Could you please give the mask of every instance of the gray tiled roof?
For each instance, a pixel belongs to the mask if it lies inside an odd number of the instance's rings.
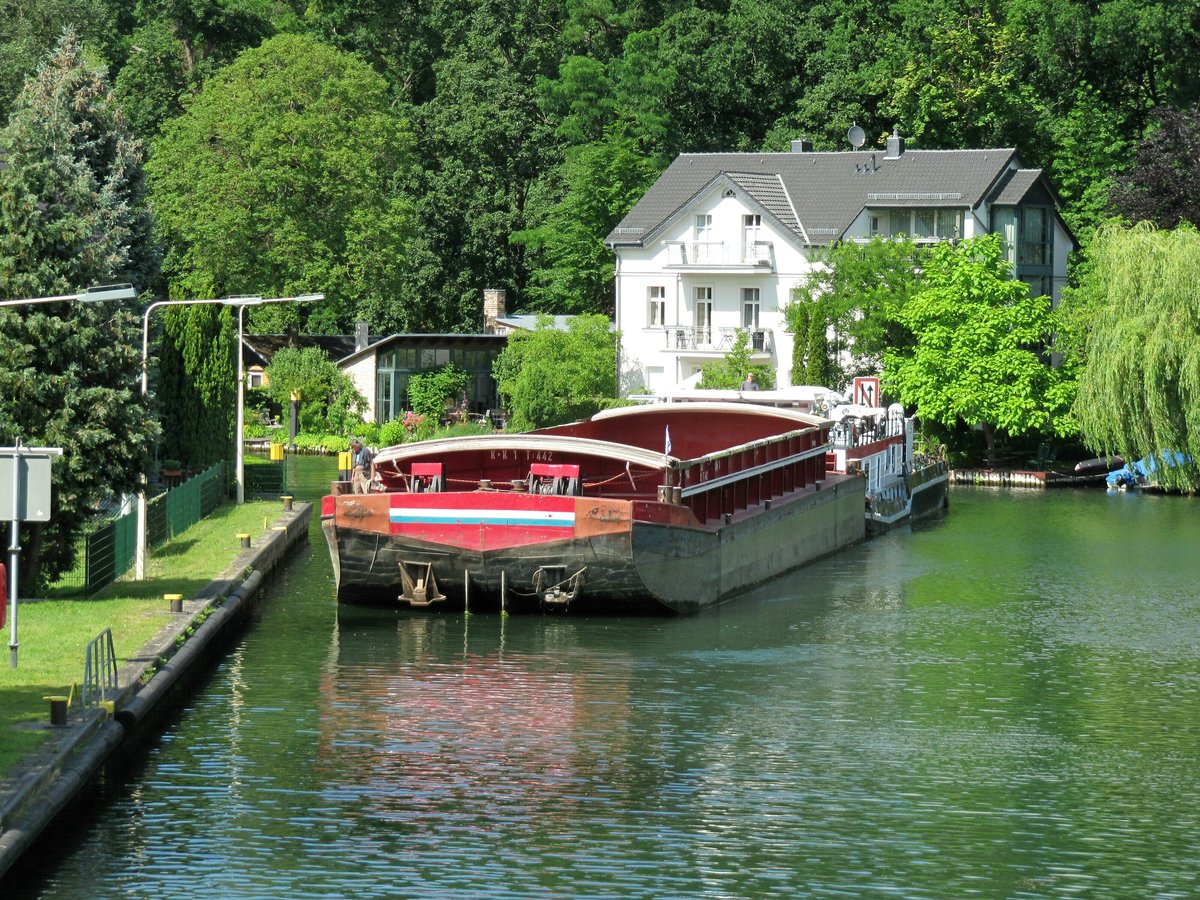
[[[607,243],[639,245],[689,204],[699,191],[724,175],[796,233],[798,240],[819,244],[835,241],[865,207],[976,207],[997,184],[1016,155],[1012,148],[970,150],[908,150],[897,158],[886,158],[883,151],[780,153],[721,153],[680,155],[608,236]]]
[[[1041,169],[1022,169],[1015,172],[996,197],[991,201],[995,204],[1004,205],[1018,205],[1030,190],[1038,181],[1041,175]]]

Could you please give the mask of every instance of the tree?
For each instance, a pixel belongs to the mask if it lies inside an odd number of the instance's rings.
[[[1135,163],[1131,170],[1117,177],[1110,196],[1113,209],[1132,223],[1147,221],[1161,228],[1171,229],[1183,222],[1200,225],[1200,191],[1196,188],[1200,175],[1200,104],[1184,110],[1160,108],[1151,113],[1156,127],[1139,144]]]
[[[236,338],[233,316],[229,309],[214,305],[200,304],[163,310],[163,338],[160,348],[156,396],[163,426],[162,456],[180,460],[186,468],[205,467],[233,457],[237,391]]]
[[[275,354],[265,373],[266,389],[270,396],[285,409],[289,407],[294,393],[300,396],[299,424],[302,431],[319,434],[349,434],[361,425],[368,404],[346,375],[315,346],[301,349],[283,348]]]
[[[638,150],[635,141],[610,132],[603,140],[570,149],[561,172],[566,184],[562,198],[540,213],[541,224],[513,235],[512,240],[529,248],[534,265],[529,292],[531,308],[553,314],[578,313],[608,313],[612,311],[615,259],[603,240],[661,172],[659,163]]]
[[[1190,226],[1162,232],[1145,223],[1128,230],[1112,223],[1098,230],[1090,251],[1092,265],[1083,284],[1064,301],[1080,308],[1091,322],[1074,409],[1086,444],[1105,456],[1118,455],[1130,460],[1155,456],[1167,450],[1190,454],[1189,462],[1177,467],[1158,466],[1158,477],[1165,486],[1194,492],[1200,489],[1200,472],[1194,460],[1200,458],[1200,267],[1200,233]]]
[[[753,373],[761,390],[772,390],[776,387],[775,371],[768,365],[752,365],[750,361],[751,355],[748,331],[738,330],[733,345],[723,359],[704,364],[701,369],[702,375],[698,387],[702,389],[719,389],[734,390],[739,389],[748,373]]]
[[[277,297],[320,290],[329,299],[308,312],[306,329],[317,334],[347,331],[357,317],[356,300],[372,312],[397,299],[405,263],[405,241],[410,229],[409,206],[398,188],[398,178],[407,167],[410,141],[406,127],[389,106],[386,84],[357,59],[304,37],[282,34],[245,53],[207,82],[184,116],[172,122],[158,141],[149,167],[157,214],[173,245],[167,261],[173,292],[198,297],[253,293]],[[270,304],[252,310],[248,317],[259,330],[282,331],[302,314],[294,304]]]
[[[878,373],[885,349],[902,350],[912,345],[912,334],[898,321],[898,313],[920,284],[920,275],[915,262],[916,248],[911,239],[874,237],[865,243],[847,241],[836,244],[819,255],[817,264],[795,292],[793,300],[784,311],[795,342],[793,382],[843,389],[855,376]],[[830,328],[835,336],[832,347],[826,338]]]
[[[820,294],[809,297],[802,296],[803,288],[798,288],[794,299],[784,310],[787,327],[793,337],[793,363],[791,373],[791,382],[796,385],[820,385],[840,389],[846,381],[844,374],[834,360],[828,335],[832,323],[831,302]]]
[[[999,235],[993,234],[953,244],[948,242],[934,245],[923,255],[924,286],[896,313],[899,322],[911,331],[916,341],[910,349],[885,350],[884,387],[919,416],[951,428],[962,423],[983,429],[989,463],[994,463],[998,431],[1013,435],[1034,432],[1067,434],[1071,429],[1061,385],[1061,372],[1044,363],[1041,352],[1054,329],[1049,297],[1030,297],[1027,285],[1014,279]]]
[[[85,64],[79,38],[69,32],[21,93],[7,126],[0,133],[0,156],[9,161],[0,170],[0,283],[6,296],[19,298],[65,294],[89,285],[128,281],[142,290],[156,280],[158,259],[143,184],[140,149],[111,97],[102,71]],[[53,465],[51,522],[33,526],[23,540],[23,582],[43,584],[71,566],[77,537],[104,500],[137,490],[158,440],[158,427],[140,397],[140,322],[130,307],[110,302],[53,304],[0,310],[0,442],[63,447],[65,456]]]
[[[17,94],[25,80],[38,70],[48,52],[54,48],[67,28],[86,41],[91,53],[110,60],[110,44],[116,33],[113,11],[106,0],[12,0],[4,5],[4,13],[0,18],[0,125],[7,120]]]
[[[511,430],[520,431],[569,422],[592,415],[616,395],[616,346],[619,335],[611,330],[609,318],[599,315],[583,315],[573,318],[565,332],[554,329],[548,317],[541,318],[535,331],[520,331],[510,334],[507,346],[496,359],[493,370]]]
[[[468,382],[468,374],[453,364],[448,364],[437,369],[414,374],[409,380],[408,395],[412,412],[421,418],[421,423],[430,432],[436,428],[449,408],[458,405],[460,397],[464,397]]]

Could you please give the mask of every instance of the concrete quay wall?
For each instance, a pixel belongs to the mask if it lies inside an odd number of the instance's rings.
[[[183,611],[177,614],[118,671],[118,690],[105,698],[114,702],[112,716],[105,707],[70,712],[67,725],[55,727],[56,735],[40,748],[38,758],[23,766],[11,784],[0,786],[0,882],[20,857],[115,752],[139,737],[140,727],[181,678],[199,669],[210,657],[205,651],[250,609],[258,588],[295,546],[307,539],[312,513],[311,503],[297,503],[283,512],[249,549],[244,549],[224,571],[183,604]]]

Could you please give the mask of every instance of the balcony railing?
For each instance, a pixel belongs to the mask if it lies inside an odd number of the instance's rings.
[[[756,241],[743,247],[728,245],[723,242],[693,242],[673,241],[667,243],[668,255],[667,266],[744,266],[774,269],[773,243],[765,241]]]
[[[670,326],[665,330],[666,350],[687,351],[727,352],[732,350],[738,333],[743,331],[747,332],[749,339],[749,346],[752,353],[770,353],[772,349],[773,337],[771,329],[761,328],[744,329],[725,327],[720,328],[685,326]]]

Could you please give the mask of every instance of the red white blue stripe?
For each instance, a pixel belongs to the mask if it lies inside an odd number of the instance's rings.
[[[575,509],[566,511],[522,509],[507,510],[479,508],[462,508],[392,507],[388,514],[392,525],[471,525],[575,528]]]

